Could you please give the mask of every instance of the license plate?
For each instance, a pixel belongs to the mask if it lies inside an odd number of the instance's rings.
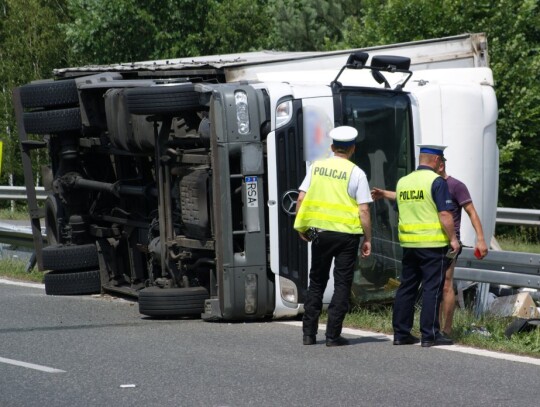
[[[258,189],[257,178],[259,177],[253,176],[251,177],[245,177],[246,190],[247,206],[250,207],[258,207]]]

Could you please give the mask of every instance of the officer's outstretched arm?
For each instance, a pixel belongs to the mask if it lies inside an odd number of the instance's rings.
[[[396,199],[396,192],[394,191],[385,190],[377,188],[373,188],[371,191],[371,195],[373,200],[378,200],[384,198],[386,199],[395,201]]]

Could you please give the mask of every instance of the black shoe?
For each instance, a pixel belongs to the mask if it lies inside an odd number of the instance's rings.
[[[409,345],[416,344],[420,342],[420,339],[412,335],[410,335],[402,339],[396,340],[398,339],[394,339],[393,344],[394,345]]]
[[[303,338],[303,345],[312,345],[316,344],[316,336],[314,335],[304,335]]]
[[[454,345],[453,340],[444,334],[440,332],[436,337],[434,341],[422,341],[421,344],[422,347],[443,346],[445,346]]]
[[[326,341],[326,346],[331,347],[340,346],[344,346],[349,345],[349,340],[341,336],[338,337],[334,339],[327,338]]]

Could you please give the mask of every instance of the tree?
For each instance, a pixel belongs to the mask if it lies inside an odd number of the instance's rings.
[[[234,53],[264,48],[271,27],[267,4],[268,0],[117,0],[113,2],[106,0],[68,0],[69,10],[72,20],[64,25],[72,56],[71,63],[75,65],[88,64],[106,64],[147,60],[173,58],[225,53]]]
[[[70,63],[74,65],[91,64],[108,64],[179,57],[194,56],[199,54],[199,43],[205,24],[206,13],[210,0],[67,0],[68,8],[71,20],[63,25],[71,53]]]
[[[235,53],[261,50],[268,46],[268,39],[272,26],[272,18],[268,4],[268,0],[212,0],[207,16],[205,30],[200,42],[200,50],[202,54],[212,54]]]
[[[358,2],[347,0],[336,1],[328,0],[271,0],[269,4],[270,12],[273,17],[273,33],[270,40],[272,45],[278,49],[294,51],[312,51],[330,49],[335,49],[343,40],[342,24],[346,16],[357,17],[359,12]]]

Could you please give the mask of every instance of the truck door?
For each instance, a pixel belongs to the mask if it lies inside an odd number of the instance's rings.
[[[308,285],[309,259],[309,246],[300,238],[294,228],[298,188],[305,177],[307,165],[319,154],[328,154],[329,148],[327,133],[333,126],[333,105],[331,92],[327,86],[313,87],[272,85],[272,90],[274,94],[285,95],[276,99],[277,113],[276,130],[269,135],[267,145],[269,182],[270,254],[271,269],[276,276],[276,307],[274,311],[274,317],[294,316],[301,312],[301,304],[305,301]]]
[[[352,159],[366,174],[371,188],[375,187],[390,190],[395,190],[398,179],[410,172],[414,166],[414,151],[410,96],[405,92],[363,88],[343,87],[335,99],[338,124],[355,127],[358,131],[356,151]],[[386,200],[380,200],[371,204],[372,234],[372,256],[366,259],[359,258],[358,268],[355,272],[353,287],[354,298],[358,302],[377,300],[393,297],[393,280],[398,278],[401,267],[401,248],[398,241],[397,224],[398,217],[394,203]]]

